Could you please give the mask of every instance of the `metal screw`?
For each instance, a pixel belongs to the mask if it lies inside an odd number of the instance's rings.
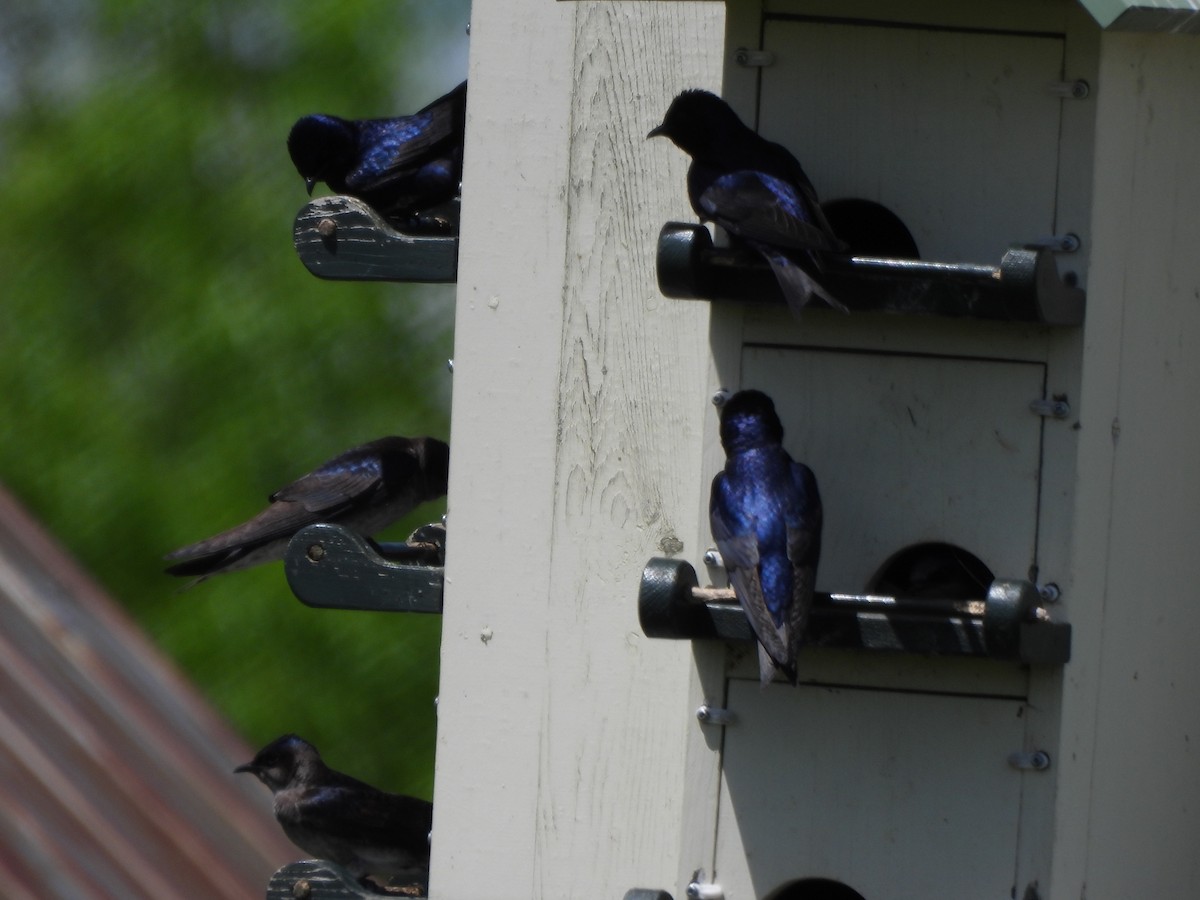
[[[706,567],[723,567],[723,560],[719,552],[714,549],[708,549],[703,556],[703,561]]]
[[[1036,587],[1041,600],[1045,603],[1056,603],[1061,597],[1061,592],[1059,587],[1055,582],[1051,582],[1044,584],[1038,584]]]
[[[711,397],[711,401],[716,407],[721,408],[731,395],[731,392],[727,389],[722,387],[715,392]]]
[[[447,368],[450,373],[453,374],[454,368],[454,359],[447,359]]]
[[[298,900],[305,900],[311,896],[311,883],[306,879],[299,879],[292,885],[292,896]]]
[[[317,225],[317,231],[322,237],[327,239],[331,238],[336,234],[337,228],[336,222],[330,218],[322,218]]]
[[[323,559],[326,553],[325,548],[319,544],[313,544],[308,547],[306,553],[308,559],[312,562],[316,563]]]

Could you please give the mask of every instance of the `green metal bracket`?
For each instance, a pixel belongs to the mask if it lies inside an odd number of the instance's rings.
[[[419,529],[403,544],[378,544],[338,525],[324,523],[306,526],[289,541],[284,561],[285,574],[290,588],[300,601],[311,607],[369,611],[441,613],[444,576],[444,529],[438,524]]]
[[[1008,249],[998,266],[861,256],[836,256],[828,258],[820,281],[853,312],[879,311],[1061,325],[1080,325],[1084,319],[1085,291],[1065,283],[1059,277],[1053,251],[1042,249]],[[670,298],[691,299],[784,302],[779,287],[766,262],[758,255],[736,247],[716,248],[706,226],[689,223],[667,222],[660,231],[657,254],[657,276],[661,292]]]
[[[321,278],[337,280],[450,283],[457,280],[458,237],[457,232],[457,202],[451,205],[448,215],[451,234],[438,236],[410,234],[399,231],[365,203],[353,197],[334,195],[314,200],[301,209],[295,221],[293,234],[295,247],[301,261],[309,271]]]
[[[270,880],[266,894],[267,900],[377,900],[382,894],[362,886],[347,870],[333,863],[321,860],[304,860],[285,865],[276,871]],[[388,896],[417,896],[410,894],[399,894],[389,891]]]
[[[1040,611],[1038,590],[1028,581],[996,579],[983,599],[926,599],[876,595],[816,593],[804,642],[809,645],[1018,660],[1024,663],[1063,664],[1070,660],[1071,625],[1046,621]],[[640,623],[645,634],[651,638],[750,641],[755,638],[745,615],[737,602],[695,599],[693,590],[698,584],[695,569],[686,561],[663,558],[650,559],[643,572],[638,603]]]

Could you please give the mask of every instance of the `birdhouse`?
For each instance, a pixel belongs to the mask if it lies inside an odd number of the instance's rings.
[[[1120,0],[1020,0],[991,4],[768,1],[552,4],[474,3],[461,226],[452,251],[458,285],[438,743],[430,892],[431,898],[604,896],[866,900],[1200,896],[1192,849],[1200,830],[1200,708],[1193,699],[1200,519],[1199,371],[1191,345],[1200,340],[1200,169],[1193,160],[1200,114],[1200,20],[1184,0],[1128,7]],[[723,465],[713,395],[751,386],[773,396],[790,454],[815,470],[826,510],[817,594],[795,685],[759,686],[749,629],[736,604],[694,589],[726,585],[708,526],[709,483]],[[645,137],[684,88],[719,92],[749,126],[797,155],[848,247],[820,273],[850,314],[815,305],[792,317],[763,262],[697,219],[687,199],[685,154]]]

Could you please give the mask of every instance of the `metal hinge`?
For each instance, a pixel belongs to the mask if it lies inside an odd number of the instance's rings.
[[[1042,771],[1048,769],[1051,763],[1050,755],[1042,750],[1028,752],[1024,751],[1016,751],[1009,754],[1008,759],[1009,764],[1016,769]]]
[[[1056,253],[1073,253],[1078,251],[1081,245],[1081,241],[1077,234],[1070,232],[1065,234],[1041,236],[1023,245],[1029,249],[1044,248]]]
[[[1086,99],[1090,93],[1090,85],[1086,80],[1082,79],[1050,83],[1049,88],[1050,93],[1061,98],[1079,100]]]
[[[739,66],[748,67],[766,67],[770,66],[774,63],[775,57],[773,52],[762,50],[752,50],[744,47],[737,49],[734,53],[734,60]]]
[[[707,877],[703,869],[697,869],[692,876],[692,880],[687,887],[687,895],[690,900],[723,900],[724,896],[722,888],[718,885],[707,881]]]
[[[1030,403],[1030,410],[1035,414],[1041,416],[1061,419],[1069,416],[1071,411],[1070,405],[1065,396],[1057,396],[1048,399],[1044,398],[1036,399]]]
[[[712,706],[706,704],[699,707],[696,712],[697,719],[702,725],[725,726],[733,724],[736,720],[736,716],[731,710]]]

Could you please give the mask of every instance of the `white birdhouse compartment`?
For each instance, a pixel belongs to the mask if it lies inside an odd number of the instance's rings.
[[[915,544],[950,543],[974,555],[995,575],[1025,578],[1037,564],[1037,526],[1043,423],[1030,404],[1045,395],[1046,365],[1032,362],[817,348],[745,345],[742,354],[742,384],[768,387],[784,426],[786,449],[816,472],[825,512],[818,589],[829,591],[865,591],[891,556]]]
[[[894,4],[780,0],[764,4],[728,3],[726,98],[757,133],[789,149],[804,167],[846,252],[825,254],[817,279],[853,313],[875,310],[1070,325],[1082,323],[1089,247],[1090,186],[1099,28],[1073,2],[996,4],[959,8],[937,3]],[[761,259],[738,245],[715,247],[704,229],[682,223],[668,223],[660,234],[658,276],[663,293],[678,298],[778,300],[779,292]]]

